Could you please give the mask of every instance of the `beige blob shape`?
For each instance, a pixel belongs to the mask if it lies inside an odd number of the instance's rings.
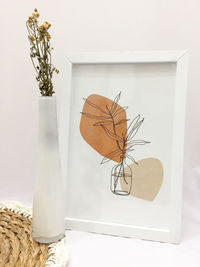
[[[134,163],[128,166],[131,168],[132,174],[132,187],[130,195],[144,200],[153,201],[158,193],[162,184],[163,180],[164,170],[163,172],[163,167],[161,161],[155,158],[148,158],[138,161],[138,165]],[[124,179],[121,179],[121,186],[124,191],[129,186],[125,183]],[[129,173],[129,168],[125,168],[125,172]]]

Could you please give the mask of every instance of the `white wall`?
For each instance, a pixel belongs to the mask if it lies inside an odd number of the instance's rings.
[[[186,122],[185,155],[184,175],[185,183],[184,187],[185,209],[191,206],[198,211],[200,207],[200,202],[197,198],[200,194],[200,182],[199,178],[200,168],[200,118],[199,114],[200,84],[200,2],[196,0],[136,0],[69,0],[51,1],[43,0],[27,1],[23,0],[13,1],[0,0],[0,123],[1,127],[0,136],[0,199],[14,199],[25,202],[31,202],[33,190],[34,169],[37,138],[37,104],[38,89],[35,80],[35,74],[29,58],[29,49],[25,21],[36,6],[44,19],[52,23],[51,31],[53,38],[52,43],[55,49],[53,53],[54,63],[58,68],[64,51],[96,51],[168,49],[188,49],[190,53],[190,66],[188,92]],[[57,75],[55,81],[57,91],[62,86]],[[193,217],[191,208],[189,211]],[[193,193],[194,197],[190,198]]]

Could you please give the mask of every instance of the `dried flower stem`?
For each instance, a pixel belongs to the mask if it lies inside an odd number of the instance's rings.
[[[39,27],[37,19],[40,15],[36,9],[34,9],[34,13],[30,16],[26,22],[28,33],[28,37],[30,44],[30,51],[31,51],[30,55],[33,66],[37,74],[36,79],[39,83],[39,89],[42,96],[51,96],[55,93],[53,89],[52,77],[54,72],[59,73],[58,69],[53,66],[51,62],[51,50],[53,49],[50,45],[51,36],[48,31],[51,25],[51,24],[46,21],[41,25]]]

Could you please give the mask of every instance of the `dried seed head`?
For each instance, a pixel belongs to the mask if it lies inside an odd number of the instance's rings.
[[[39,32],[43,33],[44,31],[44,27],[42,26],[40,26],[37,28]]]
[[[35,37],[31,35],[28,36],[31,41],[34,41],[35,39]]]
[[[41,25],[47,30],[50,28],[51,24],[46,21]]]
[[[31,21],[28,20],[28,25],[31,29],[33,25]]]
[[[40,14],[36,12],[37,13],[32,13],[32,18],[37,18],[41,15]]]

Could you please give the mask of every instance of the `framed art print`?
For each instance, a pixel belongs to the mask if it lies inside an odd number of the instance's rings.
[[[60,96],[59,126],[60,134],[60,146],[66,193],[66,228],[71,229],[152,240],[176,243],[180,241],[181,223],[182,179],[185,105],[187,77],[187,62],[188,56],[186,51],[148,51],[140,52],[66,54],[63,69],[63,90]]]

